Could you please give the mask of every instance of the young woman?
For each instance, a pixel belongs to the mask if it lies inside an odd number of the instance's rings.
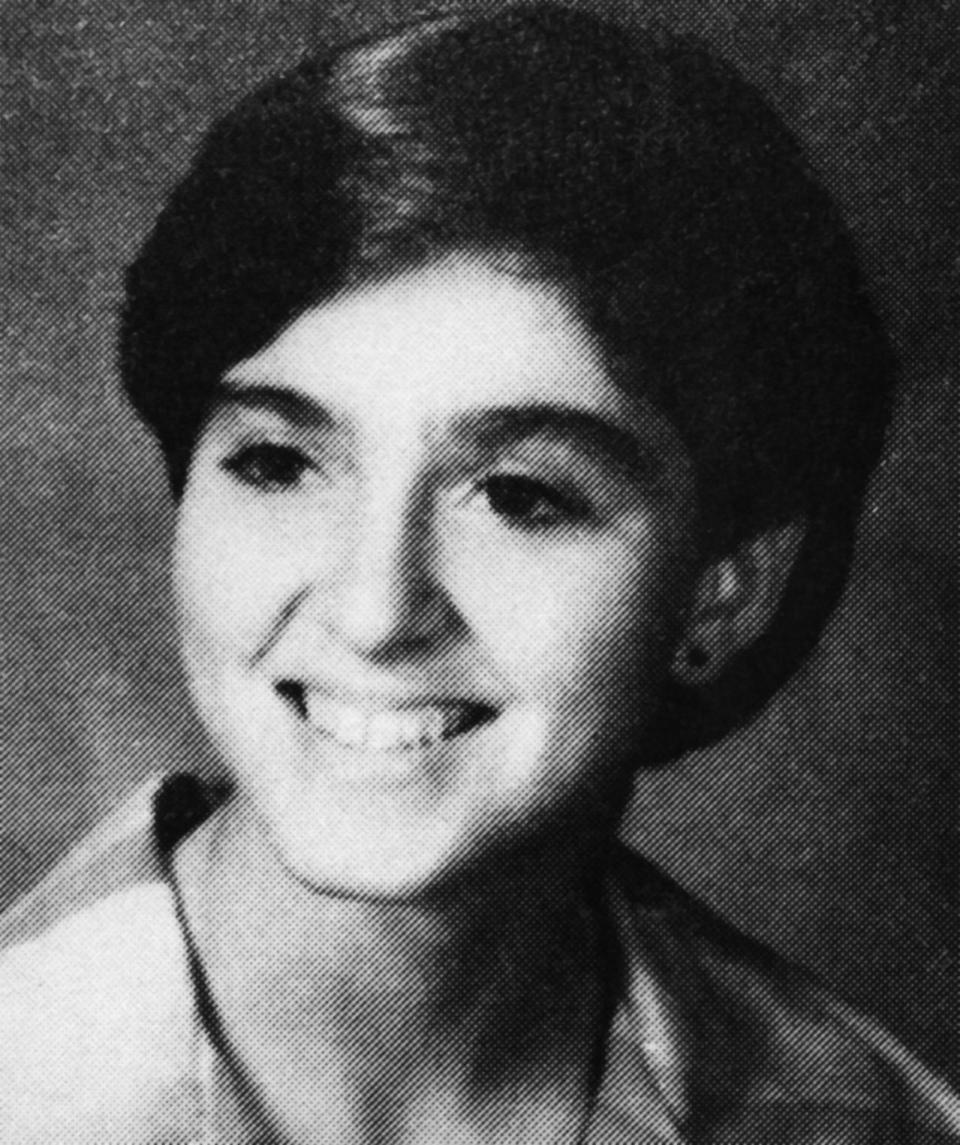
[[[545,6],[421,21],[316,57],[253,94],[214,128],[129,273],[120,357],[127,393],[162,445],[180,514],[173,568],[194,699],[232,780],[218,790],[185,775],[162,780],[5,919],[0,977],[0,1140],[13,1142],[395,1143],[935,1142],[960,1139],[960,1105],[917,1061],[800,972],[733,932],[615,840],[634,774],[725,733],[764,702],[810,650],[843,584],[862,493],[881,448],[893,373],[887,346],[863,292],[848,238],[793,140],[753,89],[699,46]]]

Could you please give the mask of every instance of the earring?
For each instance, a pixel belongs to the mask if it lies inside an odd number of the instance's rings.
[[[673,658],[672,672],[676,681],[688,687],[698,687],[705,683],[707,678],[711,673],[711,663],[714,657],[702,641],[693,640],[678,647]]]

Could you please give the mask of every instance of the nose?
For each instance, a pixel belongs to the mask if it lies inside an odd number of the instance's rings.
[[[368,660],[387,662],[423,654],[450,637],[460,620],[440,580],[433,524],[425,497],[406,494],[384,481],[384,488],[367,490],[356,503],[338,549],[339,558],[328,572],[330,579],[325,593],[327,625],[341,646]]]

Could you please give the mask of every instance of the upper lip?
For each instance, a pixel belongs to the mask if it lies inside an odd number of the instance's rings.
[[[281,679],[276,683],[276,690],[282,695],[302,705],[307,694],[314,694],[334,702],[369,712],[401,711],[428,708],[470,707],[490,710],[494,707],[489,702],[468,696],[380,689],[361,691],[289,677]]]

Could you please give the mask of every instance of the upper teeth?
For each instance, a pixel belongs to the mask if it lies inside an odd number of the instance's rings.
[[[307,693],[305,700],[306,712],[310,722],[343,746],[381,751],[428,746],[456,733],[464,726],[470,717],[468,706],[456,704],[371,711]]]

